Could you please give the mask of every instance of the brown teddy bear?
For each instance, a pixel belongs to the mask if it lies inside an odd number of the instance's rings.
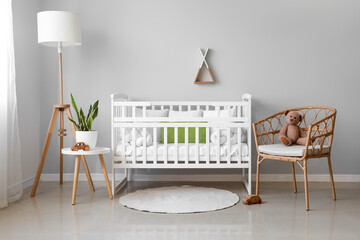
[[[306,142],[307,136],[303,130],[298,124],[302,121],[302,117],[298,112],[294,111],[286,111],[285,113],[287,125],[286,123],[282,128],[279,133],[279,139],[284,145],[289,146],[293,144],[304,145],[306,145]]]

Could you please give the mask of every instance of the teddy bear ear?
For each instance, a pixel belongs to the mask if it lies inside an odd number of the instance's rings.
[[[299,122],[301,122],[304,118],[304,116],[303,115],[299,115]]]
[[[285,116],[287,116],[287,114],[291,111],[287,110],[285,113]]]

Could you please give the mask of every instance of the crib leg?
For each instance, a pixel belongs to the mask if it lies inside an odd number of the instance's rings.
[[[252,175],[251,170],[251,168],[249,168],[248,171],[248,187],[249,185],[248,190],[248,194],[251,195],[252,193],[252,178],[251,173]]]
[[[129,171],[126,167],[124,170],[126,170],[124,172],[126,181],[129,181],[128,177],[129,179]]]

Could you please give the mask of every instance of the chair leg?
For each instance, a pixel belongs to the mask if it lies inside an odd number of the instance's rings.
[[[305,193],[306,209],[308,212],[309,208],[309,204],[308,189],[308,184],[307,169],[307,160],[304,160],[304,164],[303,168],[304,172],[304,179]]]
[[[294,189],[294,193],[297,193],[297,185],[296,180],[295,169],[294,162],[292,162],[292,167],[293,181]]]
[[[336,198],[336,195],[334,183],[332,168],[330,155],[329,157],[328,155],[328,164],[330,177],[332,188],[333,199],[335,202]]]
[[[256,195],[259,195],[259,183],[260,167],[260,163],[261,165],[260,160],[260,156],[258,156],[257,161],[257,166],[256,181]]]

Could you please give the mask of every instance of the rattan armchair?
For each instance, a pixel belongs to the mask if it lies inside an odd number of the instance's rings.
[[[317,106],[319,107],[304,107],[289,109],[291,111],[296,111],[303,115],[303,120],[300,126],[307,133],[307,139],[306,146],[295,145],[288,147],[281,144],[278,139],[278,134],[285,123],[285,111],[280,112],[257,122],[253,123],[254,136],[258,155],[257,161],[256,194],[259,195],[259,188],[260,166],[265,159],[280,160],[278,161],[290,162],[292,165],[292,169],[294,188],[294,192],[297,192],[295,173],[295,168],[294,164],[297,163],[303,171],[304,175],[305,198],[306,204],[306,210],[309,210],[307,163],[308,159],[321,158],[327,158],[332,189],[333,199],[336,200],[336,196],[332,170],[331,161],[331,149],[333,140],[336,115],[336,109],[329,107]]]

